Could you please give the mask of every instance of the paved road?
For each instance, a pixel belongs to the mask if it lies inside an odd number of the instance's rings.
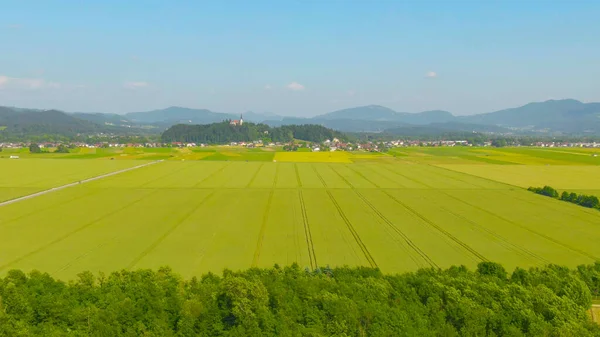
[[[101,179],[108,177],[125,172],[141,168],[147,166],[155,164],[164,161],[160,160],[129,168],[109,173],[94,177],[79,181],[52,188],[21,197],[2,202],[0,202],[0,207],[36,197],[53,192],[77,185],[82,184]]]

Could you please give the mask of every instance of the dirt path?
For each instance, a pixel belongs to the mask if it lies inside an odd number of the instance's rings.
[[[90,182],[112,176],[118,174],[137,169],[162,162],[164,160],[159,160],[129,168],[113,172],[90,178],[76,182],[71,183],[52,188],[31,194],[6,201],[0,203],[0,207],[36,197],[64,189],[70,187]]]

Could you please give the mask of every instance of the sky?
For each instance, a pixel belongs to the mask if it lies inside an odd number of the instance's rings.
[[[156,1],[152,0],[54,1],[0,1],[0,105],[46,109],[54,108],[72,112],[99,112],[122,113],[180,106],[234,113],[249,111],[274,113],[289,116],[311,116],[349,107],[376,104],[405,112],[441,109],[460,115],[488,112],[549,99],[574,98],[585,102],[600,101],[600,0],[545,1],[451,1],[334,0],[288,1]]]

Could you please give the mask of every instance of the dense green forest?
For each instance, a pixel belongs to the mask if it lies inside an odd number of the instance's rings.
[[[326,268],[313,271],[304,270],[295,265],[283,268],[255,269],[239,272],[225,271],[222,276],[209,274],[186,281],[166,267],[159,270],[124,271],[95,276],[88,272],[80,274],[77,280],[66,283],[39,272],[24,273],[17,270],[10,271],[0,281],[0,336],[557,336],[600,336],[600,326],[592,322],[587,312],[591,305],[592,295],[597,295],[600,288],[600,264],[581,266],[574,270],[554,265],[509,273],[500,265],[489,262],[479,263],[476,272],[463,267],[452,267],[446,270],[422,269],[413,273],[386,275],[371,268]]]
[[[226,120],[225,122],[202,125],[191,125],[181,124],[175,125],[166,130],[162,135],[162,140],[166,142],[188,142],[212,144],[223,144],[233,142],[245,142],[261,140],[268,142],[289,142],[296,139],[313,142],[321,142],[327,139],[348,139],[344,134],[324,127],[319,125],[288,125],[277,127],[270,127],[264,124],[244,123],[241,125],[231,125]]]

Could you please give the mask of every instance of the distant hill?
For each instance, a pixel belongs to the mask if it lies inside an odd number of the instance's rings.
[[[455,118],[450,112],[438,110],[432,111],[426,111],[418,113],[397,112],[389,108],[377,105],[368,105],[370,106],[365,106],[346,109],[336,111],[314,117],[311,119],[318,120],[356,120],[379,121],[390,121],[409,124],[425,124],[451,121]]]
[[[377,105],[366,106],[344,109],[335,111],[314,117],[311,119],[320,120],[358,120],[381,121],[396,121],[398,117],[399,113],[389,108]]]
[[[398,112],[380,105],[370,105],[339,110],[309,118],[285,117],[270,113],[245,112],[243,117],[246,122],[262,123],[275,127],[290,125],[312,124],[345,132],[382,132],[390,129],[394,134],[402,135],[402,130],[413,132],[442,130],[488,132],[504,133],[594,135],[600,135],[600,103],[584,103],[571,99],[530,103],[519,107],[468,116],[455,116],[448,111],[436,110],[416,113]],[[55,110],[43,110],[2,107],[0,111],[0,124],[5,134],[9,132],[20,132],[24,134],[39,132],[68,134],[96,132],[100,130],[110,130],[117,132],[156,132],[161,132],[176,124],[210,124],[232,119],[239,119],[240,115],[236,114],[216,112],[205,109],[193,109],[181,107],[172,107],[157,110],[127,113],[123,115],[98,113],[66,113]],[[412,126],[428,126],[428,128],[412,128]]]
[[[570,133],[600,133],[600,103],[583,103],[576,100],[567,99],[565,100],[551,100],[543,102],[530,103],[524,106],[487,113],[470,116],[466,116],[458,118],[459,121],[477,124],[496,125],[513,128],[517,128],[535,130],[540,130],[545,129],[553,131],[558,131]]]
[[[235,115],[215,112],[205,109],[194,109],[174,106],[169,108],[149,111],[128,113],[124,115],[127,119],[137,122],[144,123],[160,123],[169,122],[175,124],[179,123],[202,124],[208,124],[218,122],[228,119],[240,118],[238,114],[237,118]]]
[[[153,124],[177,124],[181,123],[194,124],[204,124],[217,123],[225,120],[236,119],[240,119],[240,114],[236,114],[216,112],[206,109],[194,109],[174,106],[168,108],[142,112],[134,112],[125,114],[124,117],[134,122]],[[247,121],[259,123],[269,119],[278,120],[282,118],[274,114],[262,114],[250,111],[243,114],[243,119]]]
[[[105,127],[89,121],[78,118],[57,110],[38,110],[16,109],[5,107],[0,107],[0,125],[4,127],[3,133],[8,134],[20,134],[24,135],[31,134],[52,134],[71,135],[79,133],[84,133],[101,132]]]
[[[600,134],[600,103],[584,103],[571,99],[564,100],[551,100],[543,102],[530,103],[520,107],[469,116],[454,116],[450,112],[437,110],[414,113],[396,112],[388,108],[374,105],[340,110],[312,118],[313,122],[326,125],[330,127],[346,131],[376,131],[381,128],[398,130],[407,125],[425,125],[449,123],[443,128],[462,129],[461,124],[469,124],[464,126],[465,129],[486,129],[480,126],[497,126],[496,132],[519,132],[540,132],[585,133]],[[357,121],[364,121],[363,125]]]

